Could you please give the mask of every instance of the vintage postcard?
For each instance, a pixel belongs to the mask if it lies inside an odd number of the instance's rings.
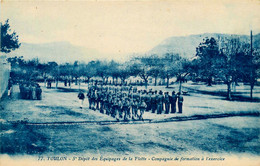
[[[0,146],[0,165],[112,165],[250,165],[255,166],[260,165],[260,43],[260,2],[256,0],[214,0],[210,1],[198,0],[143,0],[139,1],[131,0],[36,0],[2,0],[0,4],[1,37],[0,64],[0,125],[1,129]]]

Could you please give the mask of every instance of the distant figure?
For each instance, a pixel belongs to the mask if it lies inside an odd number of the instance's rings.
[[[12,92],[12,87],[13,83],[11,79],[9,79],[8,84],[8,96],[10,99]]]
[[[32,100],[36,100],[37,99],[36,94],[36,85],[34,83],[32,86]]]
[[[29,90],[28,97],[29,95],[28,99],[32,100],[33,98],[32,93],[33,95],[33,87],[30,83],[28,89],[29,87]]]
[[[65,79],[64,84],[65,88],[67,85],[67,79]]]
[[[50,78],[47,82],[47,88],[51,88],[51,81]]]
[[[36,96],[37,100],[41,100],[42,98],[42,90],[40,86],[38,85],[40,84],[37,84],[36,89]]]
[[[69,78],[68,84],[69,82],[69,88],[71,85],[71,80]]]
[[[177,93],[178,97],[178,113],[182,113],[183,101],[184,101],[183,97],[180,92]]]
[[[82,109],[84,100],[85,98],[85,96],[82,90],[81,89],[78,95],[80,106],[81,110]]]
[[[171,107],[171,113],[176,113],[176,108],[177,94],[176,96],[175,91],[173,91],[172,94],[169,99],[170,99]]]

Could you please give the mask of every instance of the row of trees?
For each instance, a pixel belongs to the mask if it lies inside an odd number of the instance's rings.
[[[142,79],[145,85],[149,84],[148,83],[148,78],[151,77],[155,78],[155,85],[157,85],[157,78],[167,79],[167,88],[169,85],[169,79],[182,74],[181,72],[184,72],[182,65],[187,64],[188,64],[188,60],[182,58],[176,54],[166,54],[163,58],[156,55],[154,55],[147,57],[137,57],[133,58],[129,61],[123,63],[119,63],[114,61],[91,61],[87,63],[76,61],[72,64],[68,63],[58,65],[56,62],[40,63],[38,59],[34,59],[26,61],[21,57],[11,57],[7,59],[11,63],[12,69],[12,77],[16,77],[18,79],[34,80],[40,77],[45,80],[49,79],[60,80],[73,80],[78,85],[78,78],[83,78],[85,82],[89,82],[93,77],[97,77],[101,78],[104,84],[108,84],[108,79],[112,77],[112,84],[118,84],[119,78],[121,84],[125,84],[127,79],[131,76],[137,77],[138,76]]]

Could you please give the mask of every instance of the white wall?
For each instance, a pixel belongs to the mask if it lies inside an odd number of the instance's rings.
[[[10,65],[6,60],[6,56],[0,56],[0,100],[7,89],[8,83],[8,82],[10,74],[10,70],[11,66]]]

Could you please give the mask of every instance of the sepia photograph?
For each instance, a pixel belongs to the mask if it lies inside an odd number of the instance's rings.
[[[0,3],[0,125],[0,165],[148,165],[260,165],[260,12],[260,0],[214,0],[210,1],[198,0],[143,0],[139,1],[131,0],[40,0],[36,1],[26,0],[5,0]]]

